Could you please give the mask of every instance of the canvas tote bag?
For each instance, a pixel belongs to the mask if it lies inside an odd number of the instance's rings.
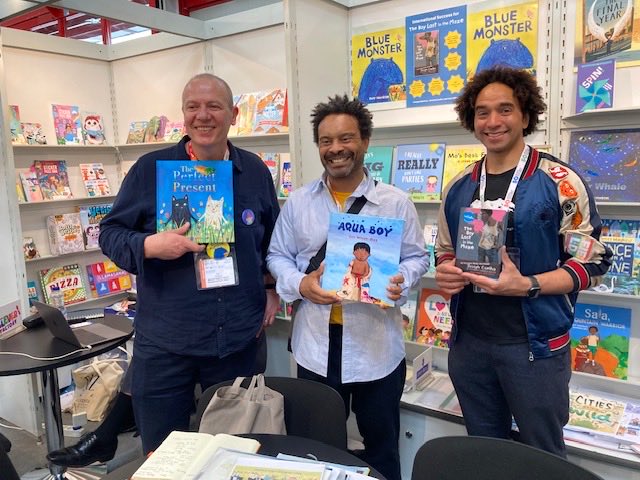
[[[73,413],[86,412],[88,421],[102,421],[110,404],[117,394],[124,372],[119,359],[108,359],[104,360],[95,360],[88,364],[72,371],[72,376],[76,386],[73,402]]]
[[[199,427],[199,431],[212,434],[222,433],[233,434],[255,433],[278,434],[287,434],[284,419],[284,396],[280,393],[265,386],[264,375],[260,374],[252,377],[248,388],[242,388],[241,384],[245,377],[237,377],[232,386],[224,386],[217,389],[204,412]]]

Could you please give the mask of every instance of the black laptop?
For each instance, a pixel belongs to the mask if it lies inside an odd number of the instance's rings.
[[[129,332],[125,332],[109,326],[99,323],[78,327],[72,329],[60,310],[50,305],[33,300],[32,303],[36,307],[46,326],[55,338],[70,344],[81,348],[100,344],[118,339],[128,335]]]

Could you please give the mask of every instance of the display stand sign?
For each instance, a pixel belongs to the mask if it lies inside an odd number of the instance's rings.
[[[16,300],[0,306],[0,339],[5,339],[10,337],[21,331],[25,328],[21,322],[22,318],[21,310],[19,301],[16,298]]]

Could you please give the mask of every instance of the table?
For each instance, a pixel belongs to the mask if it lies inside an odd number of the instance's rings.
[[[244,434],[239,436],[256,439],[262,444],[258,453],[275,457],[279,453],[283,453],[307,458],[307,454],[311,454],[319,460],[346,465],[368,466],[371,470],[369,476],[384,480],[382,475],[359,458],[348,452],[322,442],[306,438],[289,435],[257,434]],[[100,480],[127,480],[141,466],[145,459],[141,457],[117,469],[105,476]]]
[[[113,349],[126,342],[133,334],[133,328],[132,321],[125,316],[108,314],[98,322],[126,332],[124,336],[118,339],[97,345],[88,350],[84,350],[57,360],[36,360],[20,355],[0,355],[0,376],[7,376],[34,373],[40,373],[43,391],[43,411],[47,448],[48,452],[64,447],[63,425],[60,404],[57,368],[88,359]],[[19,352],[42,358],[52,358],[67,354],[78,348],[54,338],[45,326],[40,327],[26,330],[4,340],[0,340],[0,352]],[[47,478],[58,480],[63,480],[73,477],[65,474],[66,468],[49,463],[50,474]]]

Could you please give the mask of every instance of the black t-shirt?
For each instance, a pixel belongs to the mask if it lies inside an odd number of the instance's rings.
[[[473,285],[469,285],[465,287],[462,313],[458,315],[458,328],[467,331],[473,335],[491,343],[504,344],[522,343],[527,342],[527,334],[520,297],[498,296],[473,292]],[[485,194],[485,200],[498,200],[505,196],[515,169],[499,174],[487,174],[487,182]],[[507,247],[513,244],[514,227],[513,222],[513,211],[508,218],[506,239],[505,243]],[[474,200],[479,199],[479,187],[474,194]]]

